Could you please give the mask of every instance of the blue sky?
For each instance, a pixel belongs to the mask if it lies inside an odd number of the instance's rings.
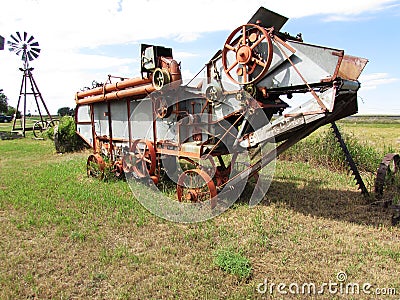
[[[81,87],[90,85],[92,80],[105,81],[107,74],[135,77],[139,75],[139,43],[162,45],[173,48],[175,58],[181,62],[184,76],[188,78],[197,73],[217,50],[221,48],[230,32],[238,26],[247,22],[260,5],[290,18],[282,30],[295,35],[301,31],[305,42],[342,49],[348,54],[368,58],[369,62],[360,78],[361,84],[359,110],[361,114],[400,114],[400,105],[397,93],[400,82],[400,72],[397,54],[400,44],[398,29],[400,25],[400,1],[384,0],[344,1],[309,0],[304,2],[296,1],[267,1],[249,0],[245,2],[234,0],[229,2],[221,1],[199,0],[195,2],[176,0],[167,1],[157,0],[134,1],[108,0],[88,1],[17,0],[0,3],[0,34],[8,40],[9,35],[17,31],[26,31],[38,40],[42,51],[38,59],[32,62],[35,78],[47,104],[53,113],[63,106],[74,107],[74,95]],[[5,50],[0,52],[0,86],[10,100],[10,104],[16,106],[22,75],[17,69],[22,63],[14,54]]]

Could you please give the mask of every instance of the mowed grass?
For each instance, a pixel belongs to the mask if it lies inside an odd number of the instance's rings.
[[[0,141],[0,291],[0,299],[47,298],[62,299],[246,299],[269,298],[270,294],[259,294],[256,287],[266,279],[271,283],[313,283],[317,285],[337,281],[336,274],[341,271],[346,272],[349,281],[362,284],[368,282],[375,288],[396,288],[400,294],[400,228],[390,226],[390,211],[380,207],[367,205],[350,176],[306,163],[278,161],[274,179],[266,197],[257,207],[249,208],[245,201],[237,203],[225,213],[209,221],[197,224],[176,224],[159,218],[146,211],[133,196],[126,182],[112,180],[105,182],[86,177],[85,166],[88,153],[56,154],[50,141],[35,141],[28,136],[24,139]],[[304,295],[280,295],[275,288],[273,297],[302,299]],[[220,265],[229,264],[229,260],[215,261],[225,253],[233,263],[225,268]],[[332,299],[340,295],[330,295],[326,292],[321,298]],[[232,272],[232,264],[239,267],[238,273]],[[366,128],[362,126],[356,128],[357,132]],[[361,294],[359,298],[369,298]]]

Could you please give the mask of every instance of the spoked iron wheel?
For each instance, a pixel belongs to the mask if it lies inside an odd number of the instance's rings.
[[[59,121],[58,119],[54,119],[50,121],[48,121],[48,128],[54,127],[58,125],[59,125]]]
[[[246,24],[237,28],[230,34],[225,43],[222,53],[222,65],[227,76],[234,82],[238,84],[250,84],[262,78],[266,73],[271,65],[273,52],[271,38],[267,30],[260,26],[253,24]],[[228,56],[232,57],[235,54],[235,60],[228,61]],[[265,40],[267,49],[260,44]],[[237,80],[233,78],[239,78]]]
[[[144,178],[155,174],[156,166],[156,154],[152,142],[145,140],[135,140],[132,144],[131,148],[128,154],[124,157],[123,166],[124,171],[132,172],[139,178]]]
[[[88,157],[87,162],[87,176],[101,179],[104,177],[105,163],[102,157],[98,154],[93,154]]]
[[[180,175],[177,185],[177,193],[178,201],[183,202],[199,203],[211,200],[211,208],[214,208],[216,205],[216,201],[217,191],[214,183],[209,175],[205,171],[198,169],[185,170],[186,171]]]
[[[47,122],[48,121],[40,120],[34,123],[33,129],[33,133],[35,137],[35,138],[39,139],[43,138],[43,134],[45,130],[46,131],[49,125]]]

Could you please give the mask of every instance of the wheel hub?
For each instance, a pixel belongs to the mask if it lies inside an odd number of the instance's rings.
[[[252,56],[252,51],[250,47],[246,45],[242,45],[237,51],[236,58],[239,63],[243,65],[248,63],[250,60]]]
[[[197,202],[198,197],[197,196],[197,191],[196,191],[192,189],[191,190],[190,189],[186,195],[186,200],[189,201],[193,202]]]

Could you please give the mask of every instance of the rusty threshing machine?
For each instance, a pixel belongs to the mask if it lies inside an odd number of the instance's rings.
[[[334,131],[346,153],[358,185],[363,192],[367,191],[334,122],[357,112],[357,92],[360,88],[359,77],[368,60],[348,55],[342,50],[304,43],[301,33],[295,36],[280,31],[288,19],[261,7],[247,23],[234,29],[218,52],[207,62],[202,70],[188,83],[183,83],[180,65],[173,57],[171,48],[141,44],[141,76],[137,78],[121,78],[109,76],[106,82],[76,93],[76,131],[93,149],[93,154],[88,157],[87,170],[89,176],[103,176],[106,163],[111,164],[116,175],[121,177],[125,174],[157,184],[163,179],[167,168],[176,180],[176,192],[178,201],[199,202],[218,198],[218,193],[227,185],[233,186],[242,181],[254,177],[278,155],[325,124],[332,124]],[[235,171],[238,154],[251,149],[252,156],[250,162],[243,168]],[[289,107],[290,101],[299,95],[309,95],[309,99],[299,106]],[[257,148],[267,143],[274,144],[274,149],[261,156],[257,154]],[[176,174],[180,160],[193,166]],[[188,181],[204,182],[194,188]]]

